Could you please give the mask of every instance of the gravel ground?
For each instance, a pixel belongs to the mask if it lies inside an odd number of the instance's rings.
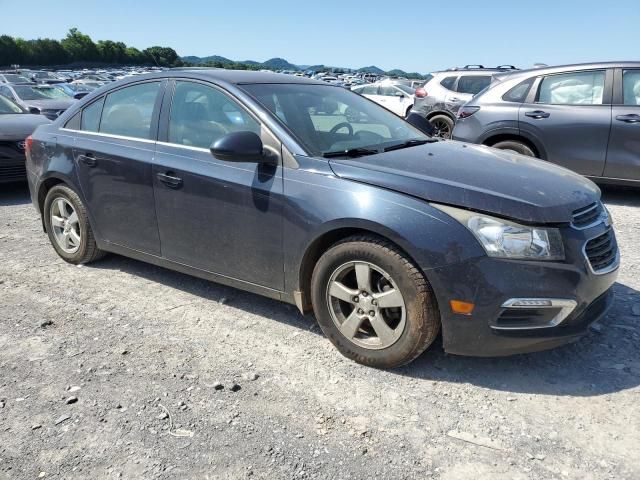
[[[343,358],[321,334],[312,317],[304,317],[288,305],[113,255],[94,265],[76,268],[61,261],[53,252],[23,186],[0,186],[0,452],[0,478],[190,478],[209,479],[250,478],[513,479],[640,479],[640,326],[640,250],[640,197],[637,190],[608,189],[604,196],[615,220],[623,257],[615,305],[609,315],[580,342],[550,352],[495,359],[474,359],[447,355],[435,346],[410,366],[390,372],[362,367]]]

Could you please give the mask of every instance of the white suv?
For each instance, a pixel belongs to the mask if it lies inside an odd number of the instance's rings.
[[[517,69],[510,65],[504,65],[494,68],[486,68],[481,65],[468,65],[462,68],[454,68],[444,71],[431,73],[432,78],[426,82],[422,88],[418,88],[415,93],[415,100],[412,112],[421,115],[431,122],[436,131],[436,135],[443,138],[450,138],[453,130],[457,113],[459,108],[492,83],[494,75]]]

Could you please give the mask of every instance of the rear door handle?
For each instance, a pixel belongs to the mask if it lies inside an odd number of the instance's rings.
[[[634,114],[629,114],[627,115],[620,115],[616,116],[616,120],[621,121],[627,123],[640,123],[640,115]]]
[[[550,117],[550,113],[539,110],[528,112],[527,113],[526,111],[525,116],[536,119],[548,118]]]
[[[78,156],[78,161],[81,162],[89,167],[94,167],[97,165],[97,161],[94,155],[90,153],[86,153],[88,154],[83,154]]]
[[[171,188],[176,189],[182,187],[182,179],[178,177],[177,178],[173,172],[168,172],[164,173],[157,173],[157,177],[159,181]]]

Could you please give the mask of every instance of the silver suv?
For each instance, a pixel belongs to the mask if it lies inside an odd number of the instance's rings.
[[[461,68],[453,68],[445,71],[435,72],[431,74],[429,79],[422,88],[417,89],[415,95],[415,101],[412,111],[428,119],[436,130],[436,135],[443,138],[450,138],[454,125],[458,109],[473,97],[492,83],[494,75],[516,69],[510,65],[505,65],[494,68],[486,68],[481,65],[467,65]]]
[[[543,159],[558,164],[603,183],[640,183],[640,74],[640,62],[614,63],[610,62],[549,67],[496,76],[491,87],[475,97],[460,109],[453,134],[453,139],[509,150]]]

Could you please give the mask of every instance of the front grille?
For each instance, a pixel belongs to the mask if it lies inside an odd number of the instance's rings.
[[[603,207],[601,202],[596,202],[572,212],[572,226],[577,229],[584,229],[599,223],[603,213]]]
[[[604,273],[615,267],[618,259],[618,249],[613,229],[609,228],[606,232],[588,241],[585,245],[584,250],[592,268],[595,273]]]
[[[0,181],[17,180],[24,179],[26,176],[26,169],[24,164],[14,165],[4,165],[0,164]]]

